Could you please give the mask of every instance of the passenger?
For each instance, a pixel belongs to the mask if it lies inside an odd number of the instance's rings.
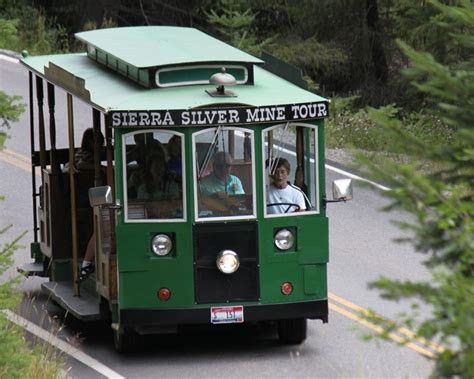
[[[245,193],[241,182],[239,178],[231,174],[231,166],[233,161],[231,155],[226,152],[217,152],[212,159],[212,172],[210,175],[203,177],[200,181],[200,191],[203,196],[209,196],[217,194],[217,196],[221,198],[230,195],[244,194]]]
[[[81,147],[76,150],[74,157],[74,164],[76,169],[80,171],[90,170],[94,170],[94,133],[93,128],[88,128],[84,131],[81,142]],[[103,135],[101,132],[98,134],[99,140],[98,142],[100,147],[103,147],[105,140]],[[64,170],[66,172],[68,171],[69,163],[65,163]]]
[[[153,138],[153,133],[138,133],[134,135],[135,146],[132,146],[130,150],[127,153],[127,163],[132,163],[130,162],[136,161],[137,165],[141,167],[145,166],[147,157],[151,155],[157,155],[161,156],[162,160],[166,161],[167,156],[166,151],[160,141]]]
[[[174,176],[175,180],[181,183],[182,173],[182,165],[181,142],[181,137],[177,136],[178,135],[173,135],[170,139],[167,144],[167,150],[169,158],[167,163],[167,167],[168,173],[172,176]]]
[[[268,200],[269,204],[275,204],[267,207],[268,214],[276,214],[307,210],[306,209],[305,199],[302,190],[298,187],[293,185],[287,180],[290,173],[290,163],[285,158],[279,158],[273,161],[272,169],[275,170],[271,174],[272,182],[268,189]]]
[[[89,171],[94,170],[94,133],[92,128],[88,128],[84,131],[81,143],[81,148],[76,151],[74,159],[75,168],[80,171]],[[83,280],[95,270],[94,260],[95,262],[95,233],[93,233],[88,242],[83,260],[79,277],[79,282],[85,281]],[[78,207],[82,204],[88,204],[88,195],[83,200],[79,191],[78,190],[77,199]],[[99,139],[98,143],[101,148],[104,144],[105,140],[103,134],[99,133]]]
[[[155,200],[176,199],[180,199],[180,193],[178,185],[174,180],[170,180],[167,174],[166,166],[165,162],[160,155],[150,155],[146,162],[146,172],[144,178],[144,182],[139,187],[137,193],[137,198],[143,200]]]
[[[153,133],[138,133],[133,136],[135,142],[135,146],[132,146],[127,153],[127,161],[128,169],[133,173],[129,174],[127,192],[129,199],[136,199],[138,195],[138,187],[145,181],[146,171],[146,158],[149,156],[154,155],[158,156],[161,161],[166,161],[166,152],[161,142],[153,138]],[[136,162],[136,166],[133,165],[132,162]]]

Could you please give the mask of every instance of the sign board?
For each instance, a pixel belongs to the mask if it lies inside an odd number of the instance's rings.
[[[240,106],[232,107],[208,108],[196,108],[184,110],[126,111],[113,111],[109,112],[109,125],[115,128],[129,127],[166,127],[175,126],[190,127],[228,125],[238,125],[267,123],[278,122],[291,122],[325,118],[328,116],[328,102],[316,102],[312,103],[277,105],[273,105],[257,107],[244,107]]]

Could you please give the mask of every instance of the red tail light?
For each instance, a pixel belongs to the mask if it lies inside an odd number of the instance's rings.
[[[293,289],[293,285],[289,282],[283,282],[281,286],[281,292],[285,295],[290,295],[292,293]]]
[[[158,290],[158,298],[162,301],[167,301],[171,296],[171,291],[167,288],[163,287]]]

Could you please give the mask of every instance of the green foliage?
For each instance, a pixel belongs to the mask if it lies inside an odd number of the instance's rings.
[[[24,112],[25,108],[25,104],[17,104],[17,102],[21,100],[21,96],[10,96],[6,95],[3,91],[0,91],[0,151],[5,143],[7,136],[5,129],[9,127],[9,122],[14,121],[18,121],[20,115]]]
[[[0,48],[10,49],[16,51],[27,49],[31,55],[35,55],[46,54],[54,52],[66,52],[69,48],[67,34],[64,28],[60,25],[53,25],[51,21],[46,16],[44,12],[33,7],[26,0],[2,0],[0,8],[0,31],[5,30],[7,34],[4,36],[0,32]]]
[[[425,264],[432,274],[431,282],[401,281],[382,278],[370,285],[380,290],[383,296],[389,299],[415,298],[429,304],[432,311],[430,319],[415,321],[415,315],[405,315],[399,321],[416,327],[416,334],[427,339],[436,340],[447,348],[436,356],[435,377],[453,377],[474,378],[474,148],[474,61],[473,56],[474,36],[470,33],[459,36],[456,31],[452,36],[464,50],[467,58],[462,64],[452,68],[441,64],[430,54],[418,52],[401,42],[400,47],[413,63],[406,73],[416,87],[434,106],[432,111],[446,127],[452,130],[452,143],[434,145],[406,131],[404,121],[395,119],[385,110],[370,110],[369,114],[399,151],[405,151],[418,159],[413,163],[397,164],[386,161],[382,166],[376,166],[366,157],[358,157],[372,177],[384,181],[392,190],[384,194],[392,200],[386,210],[403,209],[414,216],[414,222],[399,224],[402,229],[411,231],[411,237],[404,240],[412,243],[417,251],[425,255]],[[470,2],[462,1],[459,7],[444,5],[434,0],[430,3],[441,11],[447,20],[453,19],[454,25],[464,24],[466,32],[474,28],[474,7]],[[421,174],[419,161],[430,160],[438,163],[437,170],[429,174]]]
[[[6,49],[13,50],[18,47],[18,33],[17,28],[18,20],[8,20],[0,19],[0,46]]]
[[[297,37],[280,37],[268,46],[267,49],[271,54],[302,69],[304,73],[317,82],[319,78],[324,78],[324,82],[332,82],[334,87],[341,86],[350,79],[350,59],[347,53],[339,47],[333,46],[319,42],[316,38],[312,37],[304,40]]]
[[[252,26],[256,16],[245,0],[220,0],[217,11],[213,8],[206,12],[209,23],[217,26],[218,32],[222,35],[224,39],[232,45],[249,53],[258,56],[260,55],[263,48],[273,40],[273,38],[267,38],[260,41],[257,37],[257,31]]]

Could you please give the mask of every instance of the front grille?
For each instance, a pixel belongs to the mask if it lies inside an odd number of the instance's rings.
[[[195,297],[197,303],[220,303],[230,301],[244,301],[259,300],[258,252],[257,227],[256,222],[238,222],[234,223],[223,223],[201,224],[193,225],[194,249]],[[224,274],[219,271],[216,265],[217,254],[223,250],[232,250],[238,254],[240,261],[240,268],[234,274]]]

